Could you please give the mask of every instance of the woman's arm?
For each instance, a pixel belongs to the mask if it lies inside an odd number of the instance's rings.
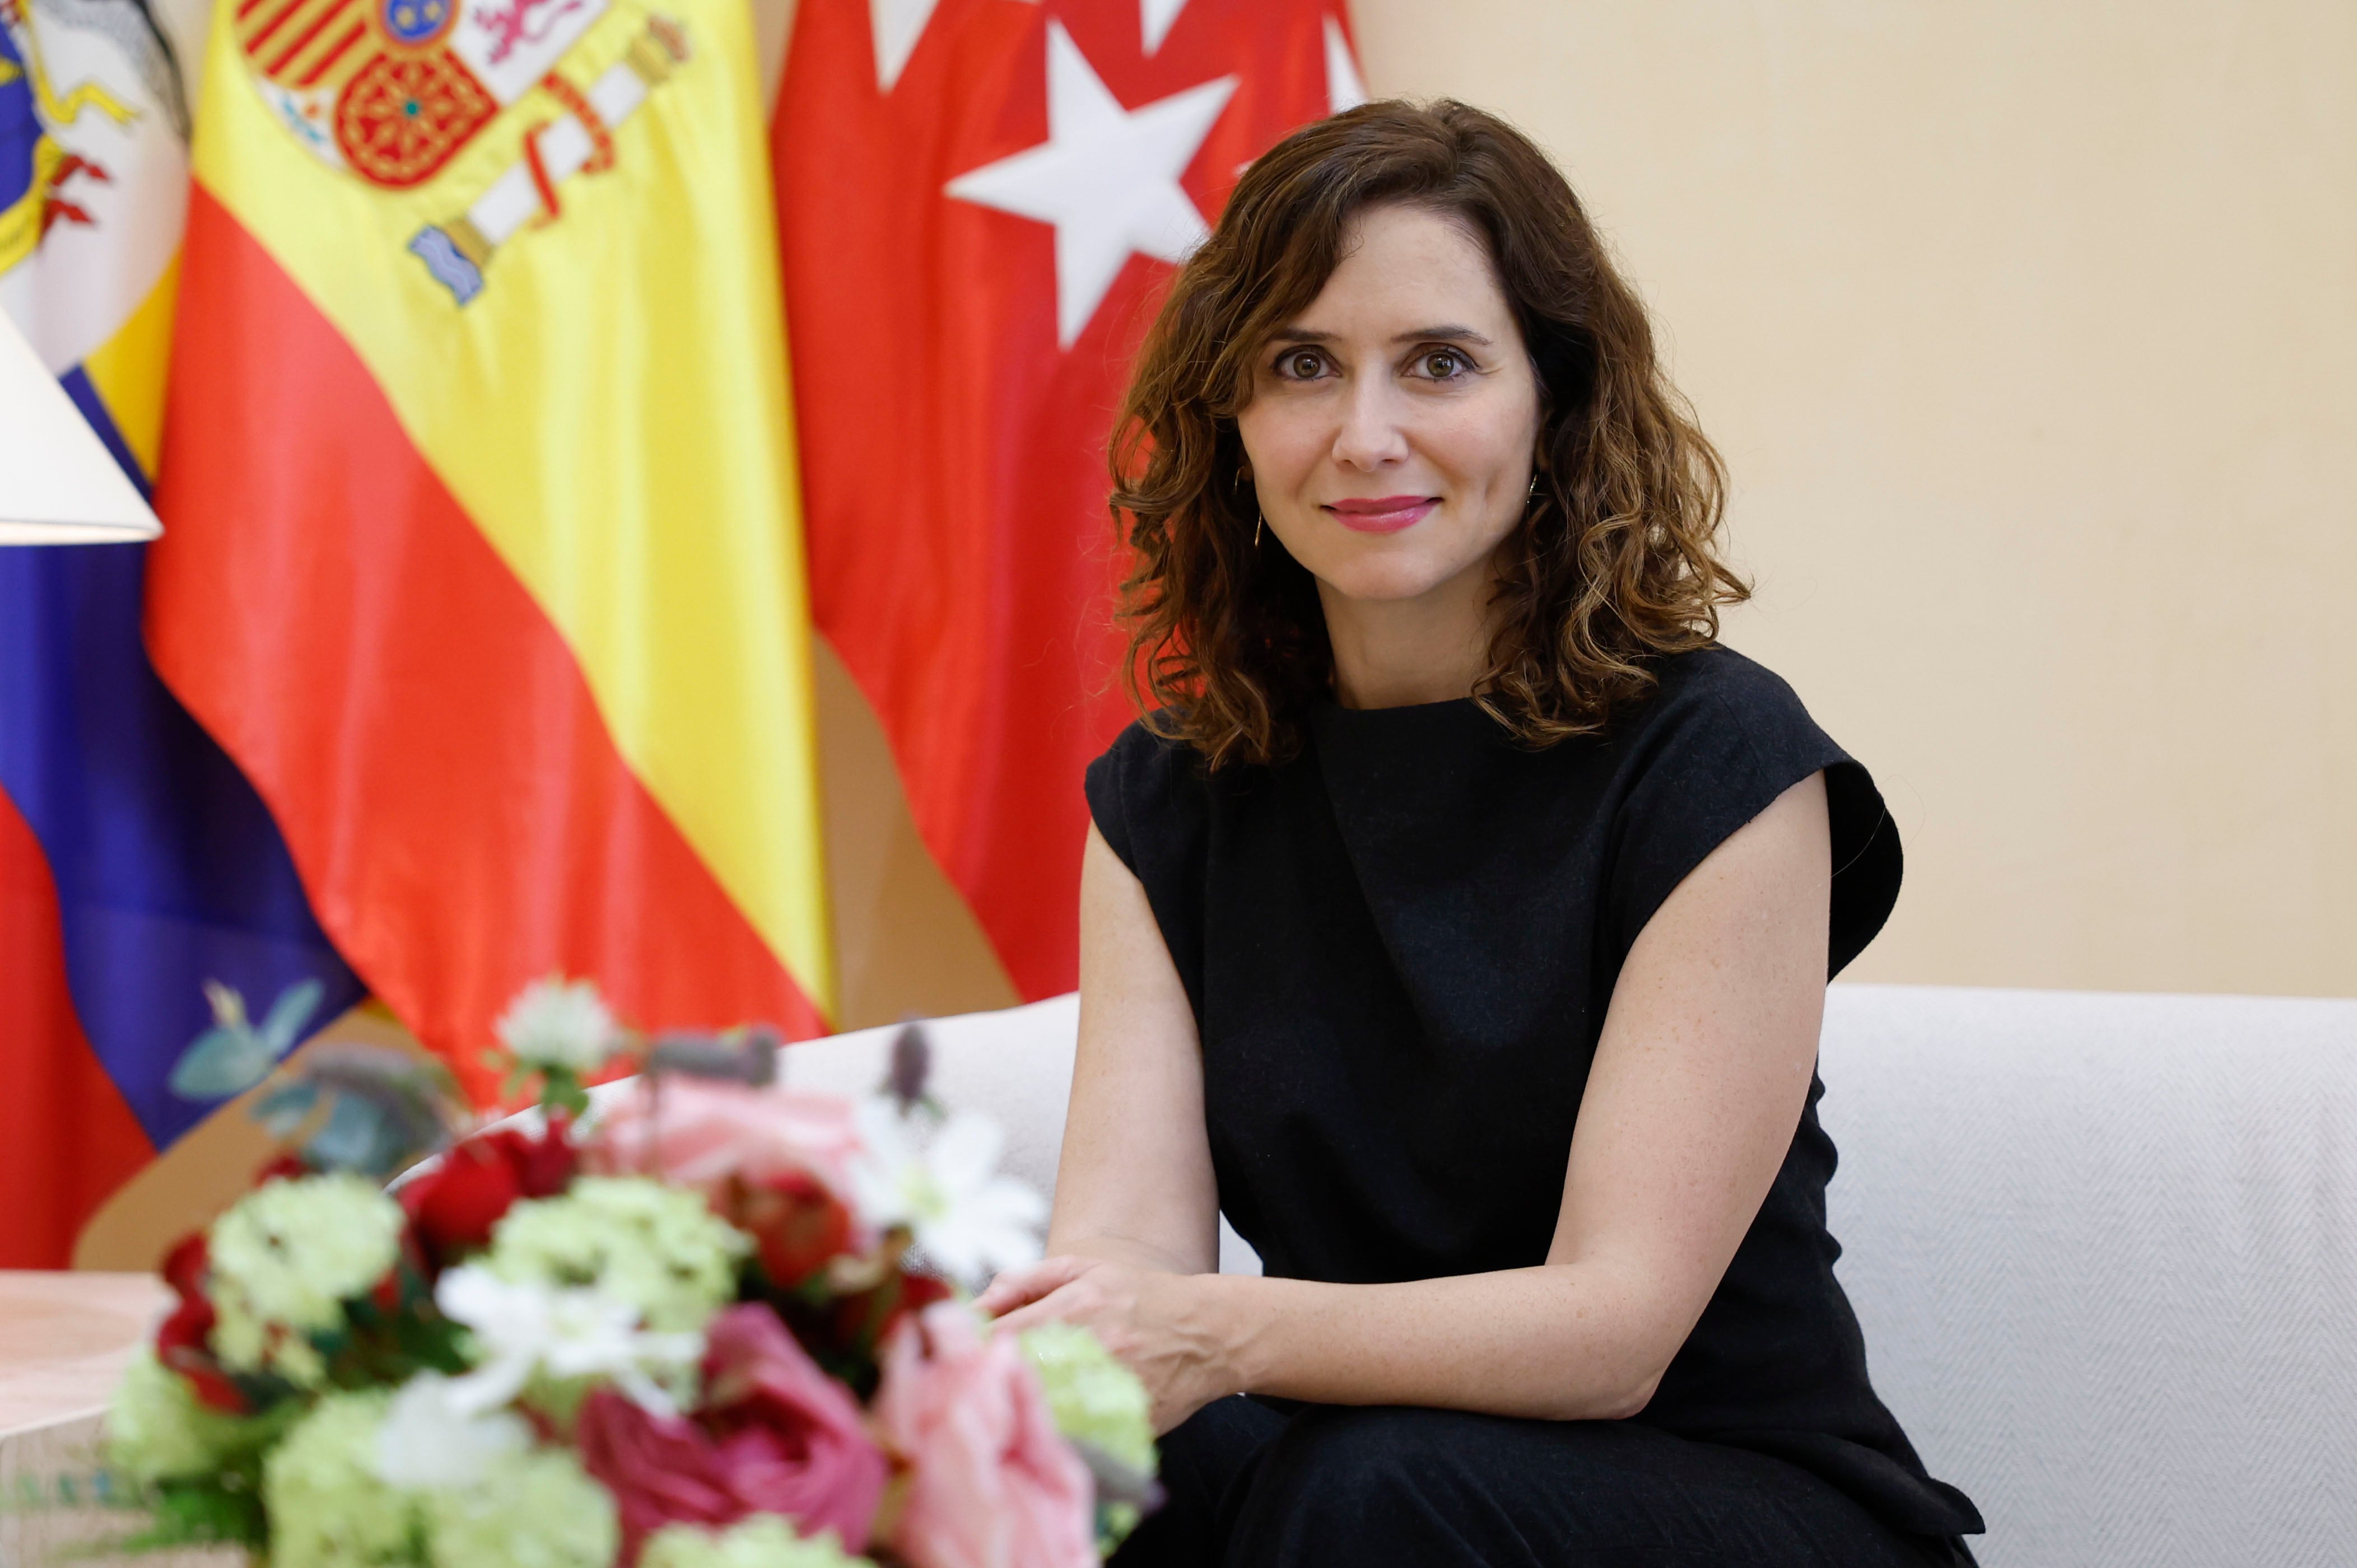
[[[1638,937],[1614,992],[1575,1131],[1556,1233],[1544,1265],[1384,1286],[1163,1273],[1141,1255],[1118,1251],[1147,1230],[1175,1255],[1159,1269],[1211,1266],[1211,1242],[1181,1254],[1170,1240],[1204,1232],[1209,1157],[1184,1167],[1185,1195],[1161,1200],[1117,1189],[1147,1187],[1179,1168],[1169,1131],[1180,1106],[1117,1094],[1115,1083],[1165,1090],[1177,1075],[1167,1059],[1159,1069],[1097,1068],[1102,1095],[1082,1136],[1102,1152],[1076,1165],[1069,1133],[1051,1247],[1063,1254],[1002,1277],[981,1300],[1012,1326],[1068,1318],[1092,1326],[1142,1375],[1165,1429],[1211,1399],[1239,1390],[1332,1403],[1403,1403],[1551,1418],[1626,1417],[1641,1409],[1705,1307],[1780,1168],[1804,1103],[1817,1048],[1827,958],[1830,839],[1822,776],[1797,784],[1731,837],[1674,891]],[[1202,1146],[1200,1068],[1182,993],[1175,1029],[1188,1041],[1190,1152]],[[1137,934],[1083,933],[1101,955],[1135,955]],[[1154,1011],[1143,1056],[1161,1059],[1175,1024]],[[1128,1055],[1130,1036],[1105,1033],[1092,1053],[1110,1061]],[[1113,996],[1146,999],[1135,980],[1116,981]],[[1086,913],[1110,914],[1118,924],[1125,906],[1104,898]],[[1161,950],[1141,892],[1134,912]],[[1138,1149],[1137,1176],[1107,1178]]]
[[[1092,824],[1084,848],[1081,908],[1081,1006],[1076,1058],[1049,1242],[1049,1251],[1183,1273],[1211,1273],[1217,1269],[1218,1205],[1205,1122],[1200,1056],[1192,1009],[1140,884]]]

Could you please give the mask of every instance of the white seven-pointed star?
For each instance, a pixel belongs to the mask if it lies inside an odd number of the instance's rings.
[[[1060,23],[1048,22],[1049,142],[961,176],[946,186],[948,196],[1054,225],[1059,347],[1070,347],[1089,321],[1133,251],[1174,263],[1182,261],[1209,234],[1204,220],[1178,182],[1236,87],[1237,77],[1223,77],[1132,111],[1125,110],[1104,85]]]
[[[889,94],[936,7],[939,0],[869,0],[872,40],[880,91]]]
[[[1144,49],[1148,56],[1156,53],[1188,0],[1140,0],[1141,34]]]
[[[1369,99],[1347,40],[1338,21],[1329,16],[1323,22],[1329,112],[1338,114],[1365,103]]]

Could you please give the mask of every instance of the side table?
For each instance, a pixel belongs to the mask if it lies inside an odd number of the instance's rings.
[[[124,1364],[167,1306],[168,1293],[160,1281],[148,1274],[0,1270],[0,1568],[38,1568],[71,1560],[61,1554],[72,1546],[127,1532],[136,1523],[130,1515],[104,1510],[25,1509],[26,1483],[51,1483],[61,1475],[86,1478],[96,1466],[104,1409]],[[162,1568],[198,1564],[223,1568],[242,1561],[234,1551],[175,1552],[117,1560]]]

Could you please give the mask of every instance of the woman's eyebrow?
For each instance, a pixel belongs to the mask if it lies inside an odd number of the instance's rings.
[[[1450,325],[1437,325],[1415,328],[1395,335],[1392,341],[1396,344],[1432,340],[1464,342],[1486,348],[1492,345],[1491,338],[1469,327]],[[1336,341],[1337,334],[1296,327],[1285,327],[1273,331],[1270,341],[1277,343],[1322,345]]]
[[[1483,347],[1491,346],[1491,339],[1467,326],[1440,325],[1422,328],[1394,336],[1394,343],[1429,340],[1458,341]]]

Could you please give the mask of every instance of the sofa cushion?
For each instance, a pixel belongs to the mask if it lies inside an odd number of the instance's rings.
[[[1864,1323],[1874,1380],[1932,1470],[1972,1494],[1990,1524],[1975,1549],[1987,1568],[2178,1568],[2343,1563],[2357,1552],[2357,1002],[1838,985],[1832,991],[1823,1041],[1824,1120],[1843,1157],[1829,1194],[1831,1228],[1847,1250],[1837,1270]]]

